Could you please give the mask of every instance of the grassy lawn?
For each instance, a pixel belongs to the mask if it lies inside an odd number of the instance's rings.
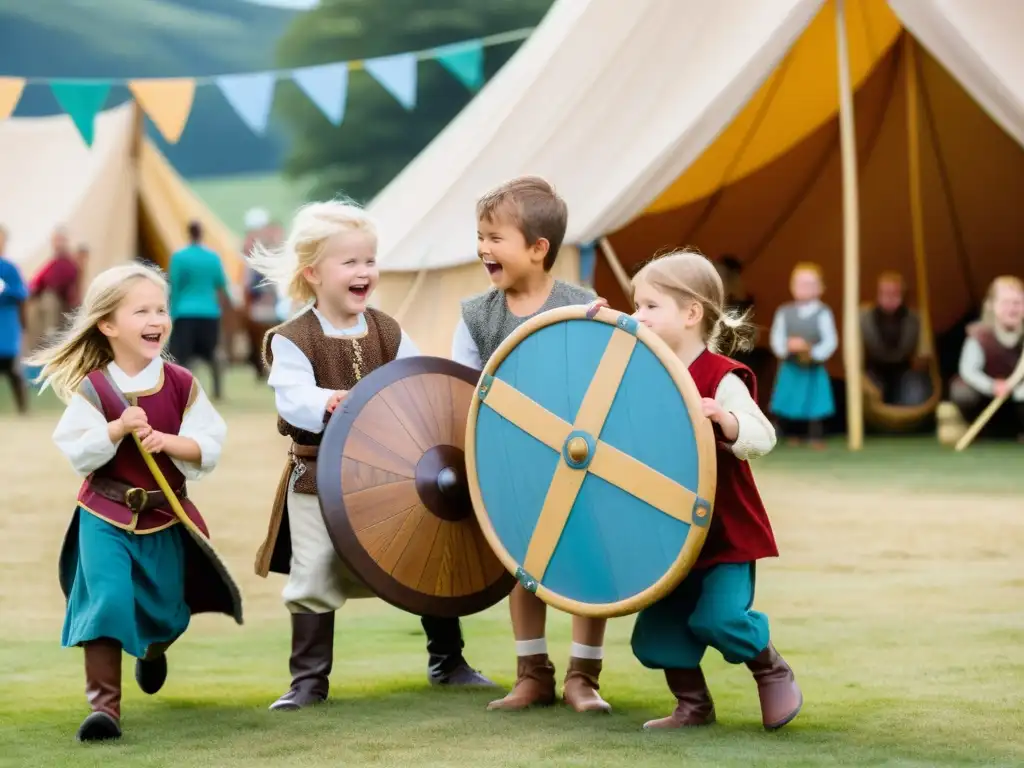
[[[330,704],[310,712],[271,713],[265,708],[287,687],[288,621],[280,599],[283,578],[260,579],[251,572],[286,443],[275,431],[269,393],[239,369],[227,381],[229,436],[223,463],[211,477],[191,489],[245,598],[246,625],[238,627],[224,617],[199,616],[171,651],[169,683],[153,698],[140,693],[125,660],[123,740],[113,745],[78,746],[72,736],[85,713],[80,650],[59,648],[63,603],[56,578],[56,560],[78,482],[48,439],[60,410],[44,396],[29,419],[9,417],[9,397],[0,384],[0,480],[4,503],[0,524],[0,766],[167,766],[482,766],[856,766],[1021,765],[1024,761],[1024,616],[1023,611],[1024,485],[1021,446],[979,444],[960,456],[922,439],[869,441],[866,450],[853,456],[835,442],[823,453],[781,448],[755,468],[783,555],[759,567],[757,607],[770,615],[774,642],[794,667],[805,694],[805,710],[790,726],[772,735],[761,730],[755,686],[745,668],[729,666],[712,650],[704,661],[720,719],[715,727],[688,732],[643,733],[639,726],[673,706],[659,674],[642,668],[629,653],[630,616],[610,622],[602,691],[616,710],[608,717],[580,717],[561,707],[515,715],[485,712],[489,692],[434,690],[426,683],[424,639],[417,619],[375,600],[354,600],[339,613]],[[464,620],[469,661],[507,688],[514,676],[513,646],[505,604]],[[559,677],[564,672],[569,640],[568,617],[552,611],[548,637]]]

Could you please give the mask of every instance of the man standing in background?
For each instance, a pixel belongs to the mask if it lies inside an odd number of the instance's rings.
[[[219,401],[222,396],[222,372],[217,353],[221,325],[222,301],[227,305],[231,304],[227,291],[227,280],[221,260],[218,254],[202,245],[202,228],[198,221],[192,221],[188,228],[190,244],[172,255],[169,268],[170,312],[173,324],[169,347],[170,353],[180,365],[188,367],[196,356],[210,367],[213,380],[213,399]]]
[[[68,314],[77,308],[80,302],[80,273],[79,262],[70,250],[67,232],[62,226],[54,231],[52,238],[53,255],[32,279],[29,291],[30,297],[35,301],[38,318],[36,325],[41,339],[53,332],[62,329],[66,326]]]

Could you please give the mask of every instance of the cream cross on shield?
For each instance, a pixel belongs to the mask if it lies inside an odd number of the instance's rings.
[[[587,473],[592,473],[664,513],[685,523],[702,527],[708,524],[710,510],[706,502],[699,502],[696,493],[627,454],[602,441],[599,437],[637,342],[634,319],[621,315],[605,349],[573,423],[568,423],[500,379],[485,374],[477,390],[481,402],[514,425],[560,454],[561,458],[549,487],[522,565],[523,571],[538,582],[543,578]]]

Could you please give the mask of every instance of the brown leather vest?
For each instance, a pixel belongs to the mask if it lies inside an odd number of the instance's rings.
[[[971,329],[969,333],[981,346],[985,356],[984,374],[994,379],[1004,380],[1010,377],[1024,352],[1024,334],[1020,337],[1014,346],[1006,347],[999,341],[993,329],[986,325],[979,325]]]
[[[361,336],[330,337],[324,333],[319,320],[311,309],[267,332],[264,341],[263,356],[268,369],[272,363],[271,341],[274,335],[280,334],[296,345],[309,361],[313,369],[316,385],[321,388],[335,390],[350,390],[367,373],[395,359],[401,340],[401,329],[397,321],[379,310],[368,308],[365,313],[366,333]],[[295,457],[296,463],[304,467],[294,486],[294,492],[316,494],[315,456],[312,450],[298,448],[294,452],[304,454]],[[277,426],[280,434],[291,437],[295,446],[306,447],[319,446],[324,432],[312,433],[293,426],[279,416]],[[324,414],[325,425],[330,415]]]

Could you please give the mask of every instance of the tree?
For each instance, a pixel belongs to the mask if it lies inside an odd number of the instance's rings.
[[[418,68],[417,106],[409,113],[366,72],[356,71],[350,74],[346,113],[341,125],[335,128],[293,83],[283,83],[274,107],[293,137],[285,171],[289,177],[311,177],[313,194],[324,197],[342,195],[366,203],[427,145],[434,136],[469,102],[473,95],[436,61],[421,61]],[[281,40],[277,51],[281,67],[293,67],[370,58],[420,50],[537,25],[553,0],[324,0],[316,10],[297,16]],[[516,50],[518,42],[489,47],[485,51],[485,78],[489,80]]]

